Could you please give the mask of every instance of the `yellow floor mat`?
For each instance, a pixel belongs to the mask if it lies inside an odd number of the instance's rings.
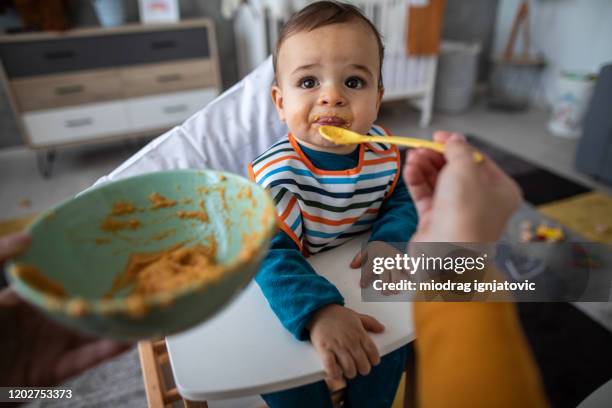
[[[612,196],[604,193],[596,192],[590,192],[565,199],[542,205],[537,208],[540,213],[571,229],[592,241],[602,243],[612,244]]]

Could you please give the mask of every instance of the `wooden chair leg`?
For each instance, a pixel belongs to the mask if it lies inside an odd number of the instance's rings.
[[[182,398],[175,387],[168,387],[164,379],[163,370],[163,366],[169,363],[169,358],[164,340],[156,341],[143,341],[138,344],[140,358],[147,401],[149,408],[162,408],[177,401],[181,401]],[[183,400],[185,407],[202,408],[208,408],[207,402],[200,402]]]
[[[143,341],[138,344],[139,353],[145,388],[148,406],[150,408],[163,408],[165,405],[162,394],[160,370],[158,368],[154,350],[152,343],[148,341]]]
[[[330,393],[331,398],[334,406],[338,406],[344,398],[345,389],[347,385],[345,379],[332,379],[326,378],[325,381]]]

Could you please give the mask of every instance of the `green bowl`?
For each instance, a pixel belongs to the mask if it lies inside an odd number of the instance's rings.
[[[7,270],[8,280],[19,295],[65,325],[96,335],[127,340],[154,338],[182,331],[213,316],[248,284],[255,274],[269,247],[270,240],[276,229],[275,209],[269,195],[259,186],[237,175],[205,170],[178,170],[151,173],[122,180],[85,192],[38,217],[28,228],[32,236],[32,243],[26,252],[10,261]],[[134,298],[129,287],[108,297],[108,293],[117,275],[125,270],[130,254],[163,250],[175,245],[211,244],[211,236],[216,242],[215,262],[223,268],[223,273],[215,279],[205,282],[191,282],[180,288]],[[139,227],[107,231],[101,227],[111,212],[113,205],[120,201],[133,203],[133,213],[112,216],[113,220],[127,225],[126,221],[137,220]],[[44,277],[61,286],[66,295],[60,296],[19,273],[17,265],[33,265]],[[171,207],[154,209],[149,197],[154,192],[177,202]],[[200,212],[204,206],[208,219],[178,217],[180,211]]]

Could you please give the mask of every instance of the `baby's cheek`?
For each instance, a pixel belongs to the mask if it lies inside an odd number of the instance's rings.
[[[295,130],[301,129],[305,129],[308,124],[308,116],[306,112],[299,110],[297,111],[292,111],[288,116],[288,126],[295,128]]]
[[[358,120],[360,128],[360,133],[364,134],[368,132],[373,124],[375,123],[377,116],[377,111],[375,106],[368,106],[368,108],[363,110],[362,114],[359,115]]]

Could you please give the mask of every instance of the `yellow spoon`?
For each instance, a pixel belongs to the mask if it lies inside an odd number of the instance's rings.
[[[444,145],[441,143],[420,139],[396,136],[379,136],[363,135],[344,128],[333,126],[323,125],[319,127],[319,134],[326,139],[336,144],[357,144],[371,142],[377,142],[394,144],[417,148],[421,147],[431,149],[440,153],[444,153]],[[474,151],[474,160],[478,163],[484,160],[481,152]]]

